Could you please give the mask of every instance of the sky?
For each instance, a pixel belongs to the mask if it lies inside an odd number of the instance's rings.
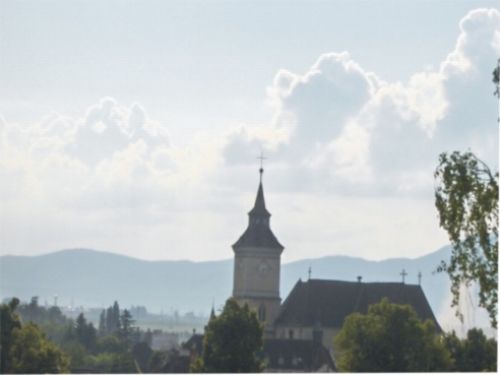
[[[231,246],[245,230],[259,181],[257,155],[265,153],[264,189],[273,231],[284,247],[283,262],[332,255],[347,255],[377,260],[395,257],[419,257],[449,243],[434,208],[434,173],[440,152],[471,150],[498,171],[497,99],[493,96],[492,71],[500,54],[500,14],[497,1],[165,1],[2,1],[0,7],[0,254],[35,255],[67,248],[92,248],[144,259],[187,259],[198,261],[232,258]]]

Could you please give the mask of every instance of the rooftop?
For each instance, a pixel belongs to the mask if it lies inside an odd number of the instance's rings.
[[[377,303],[385,297],[392,303],[405,304],[411,305],[422,320],[431,319],[440,331],[440,326],[436,319],[421,287],[416,285],[392,282],[374,282],[370,283],[329,280],[311,279],[305,282],[298,281],[284,302],[275,324],[280,325],[292,325],[313,326],[319,324],[324,327],[341,327],[346,317],[353,312],[366,313],[370,305]]]

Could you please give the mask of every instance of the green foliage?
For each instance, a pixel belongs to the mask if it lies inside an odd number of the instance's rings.
[[[59,344],[63,343],[67,332],[67,327],[73,324],[73,321],[62,314],[61,310],[56,306],[52,306],[48,308],[38,305],[38,297],[31,297],[31,300],[29,304],[24,303],[19,305],[16,311],[20,315],[22,322],[33,322],[45,333],[50,340]]]
[[[107,352],[103,352],[96,355],[88,357],[84,367],[92,369],[96,373],[111,373],[111,371],[114,366],[114,364],[117,360],[117,355],[112,353]]]
[[[262,361],[258,359],[257,354],[262,348],[263,343],[262,338],[263,330],[254,312],[249,309],[248,305],[240,307],[234,299],[230,298],[227,301],[221,314],[217,317],[213,317],[209,322],[205,331],[203,347],[203,354],[191,368],[192,372],[216,372],[220,373],[247,372],[261,372],[263,369]]]
[[[106,312],[107,311],[103,310],[102,311],[99,318],[98,333],[102,335],[103,334],[106,332]]]
[[[132,315],[130,313],[126,308],[120,316],[120,328],[119,332],[121,337],[127,342],[129,341],[133,330],[132,326],[135,321],[132,319]]]
[[[138,370],[130,353],[125,352],[123,353],[109,353],[105,352],[92,356],[88,356],[84,366],[77,369],[78,373],[82,370],[87,370],[86,372],[90,370],[94,373],[137,373]]]
[[[73,372],[78,369],[85,367],[88,358],[88,354],[84,346],[80,343],[76,341],[69,341],[64,343],[62,349],[66,355],[70,358],[70,370]]]
[[[436,328],[431,320],[421,322],[412,307],[408,305],[391,304],[387,299],[383,299],[380,303],[370,306],[367,314],[354,313],[347,317],[341,330],[334,341],[339,352],[338,368],[342,371],[353,372],[415,372],[446,371],[451,364],[450,356],[436,332]]]
[[[453,247],[452,255],[449,263],[442,262],[437,271],[446,271],[451,279],[451,289],[453,296],[452,306],[458,306],[460,294],[460,286],[464,284],[468,285],[472,282],[476,282],[479,286],[479,306],[484,307],[489,313],[491,325],[496,328],[498,278],[498,172],[493,176],[488,167],[473,154],[469,152],[463,154],[456,151],[449,155],[445,153],[440,155],[439,164],[435,172],[436,185],[435,190],[435,204],[439,213],[440,225],[447,231]]]
[[[153,351],[147,343],[143,342],[139,342],[132,347],[131,353],[138,366],[142,372],[149,370],[149,366],[153,353]]]
[[[141,331],[133,326],[134,321],[131,314],[125,309],[121,315],[117,301],[109,309],[109,317],[106,310],[101,315],[99,337],[92,323],[87,321],[83,313],[74,321],[64,316],[59,308],[55,306],[48,308],[38,305],[38,297],[33,297],[29,303],[20,305],[18,299],[14,299],[8,304],[0,305],[0,325],[1,373],[10,372],[29,372],[53,373],[62,371],[83,373],[135,373],[139,371],[147,371],[154,353],[146,342],[140,342]],[[149,331],[149,335],[145,334],[145,340],[151,341],[153,335]],[[55,341],[63,348],[62,352],[56,344],[48,340],[47,335],[50,340]],[[23,326],[20,321],[33,322]],[[22,315],[23,320],[16,314],[18,310]],[[108,316],[110,331],[106,333],[107,329]]]
[[[114,334],[119,334],[121,327],[121,318],[119,305],[116,300],[113,305],[102,311],[100,315],[98,330],[99,335]]]
[[[19,305],[17,309],[17,312],[21,317],[24,322],[32,322],[36,324],[41,327],[42,326],[61,325],[70,323],[70,319],[63,315],[59,307],[55,306],[51,306],[50,308],[46,308],[38,304],[38,297],[34,296],[28,304],[24,303]]]
[[[481,372],[485,371],[492,372],[497,372],[497,342],[494,338],[487,339],[482,330],[474,328],[468,331],[466,339],[460,340],[454,332],[444,335],[444,341],[445,345],[450,353],[453,360],[451,371],[462,372]]]
[[[83,313],[80,313],[76,320],[75,335],[78,342],[82,344],[87,350],[92,351],[96,344],[96,337],[97,333],[92,323],[87,323]]]
[[[97,352],[119,353],[126,351],[127,347],[126,343],[124,343],[121,339],[116,336],[112,335],[100,337],[97,340]]]
[[[21,328],[14,329],[12,337],[13,341],[9,354],[11,361],[10,368],[6,371],[14,373],[61,373],[68,372],[69,368],[69,359],[55,344],[46,339],[45,335],[34,323],[29,323]]]
[[[13,339],[12,338],[13,330],[21,328],[21,323],[19,317],[15,312],[16,309],[19,304],[19,299],[13,298],[9,304],[4,304],[0,305],[0,373],[5,373],[8,368],[10,368],[10,359],[9,354]]]

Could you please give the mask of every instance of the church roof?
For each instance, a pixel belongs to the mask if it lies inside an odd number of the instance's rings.
[[[440,331],[440,327],[436,319],[421,287],[417,285],[389,282],[376,282],[370,283],[312,279],[306,282],[298,281],[289,295],[284,302],[275,323],[276,325],[307,326],[313,326],[319,323],[324,327],[341,327],[346,317],[353,312],[366,313],[370,305],[377,303],[385,297],[392,303],[405,304],[411,305],[422,320],[431,319]]]
[[[203,341],[204,335],[202,334],[198,334],[194,333],[187,341],[182,344],[182,348],[189,350],[194,350],[196,353],[201,354],[203,346]]]
[[[257,216],[267,218],[271,216],[271,214],[266,210],[264,195],[262,182],[260,182],[259,185],[257,194],[254,206],[250,212],[249,213],[250,216],[258,217]]]
[[[279,242],[269,227],[264,225],[249,225],[245,231],[236,242],[233,246],[234,250],[241,247],[259,247],[280,249],[284,248]]]
[[[260,247],[277,249],[282,250],[284,247],[279,242],[273,233],[270,227],[269,220],[271,215],[266,208],[265,203],[262,181],[261,179],[258,189],[254,206],[248,214],[249,216],[249,223],[247,228],[233,246],[233,250],[242,247]],[[262,179],[262,168],[260,171]]]

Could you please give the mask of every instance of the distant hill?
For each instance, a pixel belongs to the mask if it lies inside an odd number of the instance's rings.
[[[121,306],[144,305],[151,312],[169,311],[173,309],[208,314],[213,300],[217,306],[222,305],[232,290],[232,260],[202,262],[180,261],[146,261],[110,253],[84,249],[71,249],[38,256],[0,256],[0,298],[16,296],[23,300],[27,300],[36,295],[42,304],[46,301],[51,304],[56,294],[60,305],[69,305],[73,299],[75,306],[102,307],[110,305],[114,300],[118,300]],[[372,261],[346,256],[334,256],[296,261],[282,265],[281,284],[281,295],[283,300],[300,277],[307,280],[308,268],[312,268],[312,278],[347,280],[355,281],[359,274],[364,281],[401,281],[400,271],[404,268],[408,273],[406,282],[416,284],[418,271],[422,272],[422,286],[437,317],[449,292],[449,283],[446,275],[433,273],[441,259],[449,259],[450,247],[445,247],[428,255],[413,259],[399,258],[380,261]]]

